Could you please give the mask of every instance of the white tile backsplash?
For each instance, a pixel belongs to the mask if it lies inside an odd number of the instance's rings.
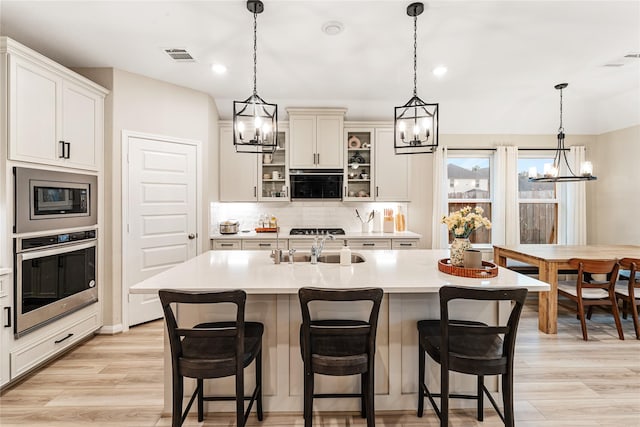
[[[406,217],[407,229],[410,230],[410,220],[407,215],[407,203],[379,203],[375,202],[365,203],[322,202],[314,201],[315,202],[265,203],[210,203],[210,232],[217,232],[220,220],[237,219],[240,223],[240,230],[252,230],[258,226],[259,217],[264,214],[276,215],[280,226],[289,228],[296,227],[339,227],[352,232],[359,232],[361,228],[361,222],[356,216],[355,209],[357,209],[362,217],[366,219],[372,210],[376,210],[376,215],[382,216],[384,208],[390,208],[397,212],[397,207],[401,206]]]

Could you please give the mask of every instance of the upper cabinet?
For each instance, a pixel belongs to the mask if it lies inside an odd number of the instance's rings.
[[[7,90],[8,158],[12,160],[92,170],[98,170],[101,164],[103,141],[104,101],[107,91],[89,80],[57,64],[35,52],[7,38],[1,38],[0,50],[8,69]]]
[[[325,168],[340,169],[344,168],[343,157],[343,134],[345,109],[324,109],[288,108],[287,110],[289,117],[290,153],[290,169]]]
[[[375,183],[375,201],[409,201],[410,197],[409,188],[410,164],[409,159],[410,155],[396,155],[394,151],[394,129],[392,128],[377,128],[375,131],[375,141],[374,145],[375,153],[374,173]]]
[[[375,144],[374,138],[375,132],[374,128],[365,128],[345,127],[344,136],[344,150],[345,154],[344,177],[344,187],[343,201],[370,201],[374,200],[373,184],[374,180],[374,167],[375,152],[374,148]]]
[[[236,153],[233,141],[233,131],[230,123],[225,123],[220,125],[220,156],[219,179],[220,201],[227,202],[283,201],[289,200],[289,180],[287,164],[287,131],[279,125],[278,138],[278,146],[273,154],[262,154]]]

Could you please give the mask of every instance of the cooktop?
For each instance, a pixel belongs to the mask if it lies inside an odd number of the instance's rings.
[[[345,233],[344,229],[340,228],[292,228],[290,231],[290,235],[325,235],[329,234],[336,235],[344,235]]]

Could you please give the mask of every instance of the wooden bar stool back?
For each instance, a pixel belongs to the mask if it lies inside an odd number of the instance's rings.
[[[368,427],[375,427],[374,390],[374,366],[376,334],[379,311],[384,291],[380,288],[342,289],[300,288],[299,293],[302,315],[302,323],[300,331],[301,349],[304,367],[304,411],[305,427],[312,427],[313,398],[357,397],[361,399],[361,416],[366,418]],[[372,301],[371,309],[367,320],[329,319],[312,319],[309,307],[311,301]],[[314,374],[336,376],[361,375],[361,394],[314,394]]]
[[[640,325],[638,317],[638,306],[640,303],[640,280],[636,277],[640,272],[640,259],[634,258],[624,258],[618,261],[621,269],[629,270],[629,280],[623,280],[619,279],[616,283],[615,292],[617,298],[623,300],[623,316],[626,320],[629,307],[631,312],[636,336],[637,339],[640,339]]]
[[[613,315],[619,339],[623,340],[624,336],[618,310],[615,292],[615,284],[619,268],[619,263],[615,260],[593,260],[574,258],[569,260],[570,266],[578,271],[576,281],[562,281],[558,282],[558,294],[564,296],[577,304],[577,309],[578,317],[581,323],[583,339],[588,340],[587,329],[585,315],[585,307],[588,307],[590,311],[592,306],[611,306],[612,315]],[[602,275],[606,274],[609,279],[604,281],[592,280],[588,282],[584,280],[585,273]],[[587,318],[592,317],[588,313]]]
[[[418,417],[422,417],[424,408],[424,398],[427,397],[439,418],[441,427],[448,426],[449,398],[477,400],[477,421],[483,420],[485,394],[506,426],[511,427],[515,426],[513,399],[513,367],[516,333],[521,313],[528,292],[525,288],[507,289],[480,289],[445,286],[440,289],[440,320],[422,320],[417,322],[419,337]],[[512,301],[511,311],[506,324],[489,325],[476,321],[451,319],[449,313],[449,302],[454,300],[497,301]],[[461,394],[453,394],[449,392],[449,371],[473,375],[477,376],[477,391],[475,395]],[[441,366],[440,393],[432,393],[428,388],[425,381],[425,353]],[[484,378],[488,375],[501,375],[504,413],[500,411],[496,402],[484,384]],[[440,407],[435,403],[435,398],[440,398]]]
[[[255,400],[257,404],[257,415],[259,420],[263,420],[262,401],[262,338],[264,327],[260,322],[245,322],[245,310],[246,294],[243,290],[213,291],[208,292],[160,290],[159,294],[165,317],[171,350],[173,407],[172,408],[172,427],[178,427],[182,425],[196,397],[198,401],[198,421],[202,422],[204,418],[204,401],[236,401],[236,426],[244,427]],[[193,304],[210,304],[214,310],[216,304],[229,303],[236,305],[236,319],[231,321],[201,323],[189,328],[179,326],[176,318],[174,305],[180,305],[182,310]],[[227,377],[235,375],[235,396],[204,396],[204,379]],[[244,369],[255,360],[256,385],[251,396],[244,396]],[[184,412],[182,412],[184,387],[183,382],[184,377],[196,379],[196,387]],[[249,400],[248,409],[244,409],[244,400]]]

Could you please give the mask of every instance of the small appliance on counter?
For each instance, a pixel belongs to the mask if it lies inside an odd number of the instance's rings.
[[[239,230],[239,221],[234,219],[230,219],[232,220],[228,220],[220,222],[219,226],[219,230],[220,234],[237,234]]]

